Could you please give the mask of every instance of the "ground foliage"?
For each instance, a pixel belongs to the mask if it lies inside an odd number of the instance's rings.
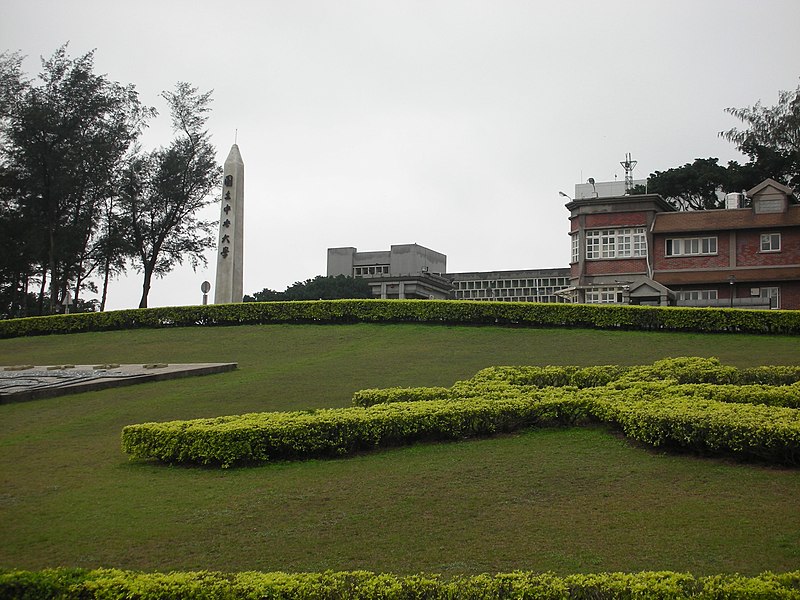
[[[743,371],[720,364],[717,359],[688,357],[658,361],[651,366],[623,367],[560,368],[569,373],[568,381],[583,385],[536,385],[536,374],[531,367],[482,369],[474,378],[456,383],[452,388],[433,388],[430,392],[389,390],[384,399],[382,390],[355,393],[354,407],[297,412],[257,413],[195,420],[131,425],[122,429],[122,449],[134,458],[155,458],[164,462],[223,466],[317,457],[350,455],[356,452],[423,441],[451,441],[515,431],[526,428],[603,422],[619,429],[629,438],[654,447],[676,448],[705,454],[732,455],[788,465],[800,464],[800,410],[795,408],[800,401],[800,367],[782,367]],[[749,386],[741,391],[731,382],[755,379],[792,383],[783,387]],[[723,383],[722,391],[713,389]]]
[[[714,333],[800,334],[800,311],[780,310],[761,310],[552,303],[409,300],[365,300],[350,300],[270,302],[123,310],[107,312],[0,320],[0,338],[129,329],[285,323],[420,323],[458,325],[505,325],[519,327],[562,327],[590,329],[676,331]]]
[[[800,597],[800,571],[778,574],[766,572],[754,577],[744,577],[736,574],[696,577],[688,573],[662,572],[578,574],[560,577],[550,573],[517,572],[443,578],[437,575],[423,574],[405,576],[361,571],[287,574],[254,572],[226,573],[201,571],[197,572],[147,573],[107,569],[87,570],[69,569],[53,569],[38,572],[14,571],[0,572],[0,599],[80,599],[135,598],[142,600],[196,599],[227,600],[236,598],[279,599],[434,600],[526,598],[544,600],[592,600],[642,598],[661,600],[691,598],[699,600],[725,598],[756,599],[779,598],[788,599]]]

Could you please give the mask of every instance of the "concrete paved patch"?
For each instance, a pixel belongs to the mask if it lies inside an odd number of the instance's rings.
[[[16,365],[0,367],[0,403],[20,401],[51,397],[94,390],[131,385],[149,381],[157,381],[231,371],[237,368],[237,363],[197,363],[181,364],[152,363],[148,364],[44,365]]]

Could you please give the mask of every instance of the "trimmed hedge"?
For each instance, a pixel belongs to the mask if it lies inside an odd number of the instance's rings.
[[[423,441],[448,441],[512,431],[536,425],[569,424],[589,416],[585,401],[577,397],[551,393],[546,397],[522,397],[489,400],[481,399],[388,403],[365,408],[326,409],[304,412],[258,413],[198,420],[129,425],[122,430],[122,449],[133,458],[154,458],[165,462],[228,466],[235,464],[329,456],[341,456],[359,451]]]
[[[661,382],[670,385],[672,390],[680,395],[688,395],[729,402],[760,404],[800,408],[800,366],[762,366],[743,369],[722,365],[718,358],[680,357],[659,360],[651,365],[635,366],[602,365],[583,368],[572,366],[504,366],[484,368],[469,379],[456,382],[452,387],[367,389],[355,392],[352,398],[353,405],[364,407],[387,402],[433,400],[474,397],[491,398],[511,395],[534,388],[557,387],[573,387],[579,389],[608,386],[620,389],[650,383]]]
[[[642,387],[615,391],[597,388],[581,392],[584,397],[590,394],[597,396],[590,411],[595,418],[619,427],[627,437],[655,447],[671,447],[712,454],[729,454],[789,465],[800,464],[800,410],[762,405],[738,404],[684,397],[676,397],[671,389],[665,387],[659,395],[652,388]]]
[[[450,388],[438,387],[421,387],[417,388],[401,388],[367,389],[356,391],[351,399],[354,406],[368,407],[377,404],[399,402],[407,402],[450,399],[452,396]]]
[[[126,329],[283,323],[353,323],[358,322],[391,323],[410,322],[421,323],[522,326],[708,332],[725,332],[797,335],[800,331],[800,311],[693,308],[551,303],[408,300],[330,300],[256,303],[139,309],[13,319],[0,321],[0,338]]]
[[[362,390],[353,397],[357,407],[299,412],[261,413],[186,421],[130,425],[122,431],[122,449],[132,457],[182,463],[223,466],[324,456],[341,456],[360,451],[424,441],[447,441],[519,430],[526,427],[601,422],[620,428],[628,437],[653,446],[664,446],[717,454],[731,454],[785,464],[800,464],[800,436],[799,383],[777,387],[705,383],[742,378],[740,370],[719,364],[717,359],[682,357],[637,367],[565,368],[564,372],[585,382],[608,381],[607,385],[535,387],[528,383],[541,380],[535,367],[495,367],[479,371],[474,378],[456,383],[452,388],[395,388],[387,390]],[[770,372],[783,381],[789,370],[757,371],[762,379]]]
[[[730,598],[759,600],[800,598],[800,571],[778,574],[768,572],[752,577],[731,574],[696,577],[689,573],[661,572],[579,574],[560,576],[550,573],[521,572],[456,576],[448,579],[428,574],[400,575],[363,571],[311,573],[253,572],[227,573],[202,571],[197,572],[147,573],[110,569],[85,570],[60,568],[37,571],[0,571],[0,600],[23,599],[31,600],[135,598],[139,600],[231,600],[235,599],[316,600],[339,599],[368,600],[443,600],[525,598],[532,600],[594,600],[627,599],[672,600],[691,598],[697,600]]]
[[[658,360],[651,365],[628,366],[610,365],[591,366],[583,368],[574,366],[496,366],[483,369],[471,378],[455,385],[473,386],[480,384],[503,383],[514,386],[554,387],[573,386],[580,388],[597,387],[622,382],[669,381],[681,384],[757,384],[777,386],[788,385],[800,382],[800,366],[780,366],[770,365],[741,369],[721,364],[717,357],[678,357]]]

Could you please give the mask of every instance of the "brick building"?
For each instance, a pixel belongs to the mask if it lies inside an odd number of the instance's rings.
[[[792,203],[792,189],[769,179],[745,193],[751,201],[750,208],[731,208],[703,211],[677,211],[657,195],[642,195],[586,198],[576,199],[566,205],[570,213],[572,253],[570,268],[570,287],[561,292],[575,302],[800,309],[800,206]]]

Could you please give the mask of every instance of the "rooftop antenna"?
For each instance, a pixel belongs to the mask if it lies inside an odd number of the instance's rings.
[[[239,128],[235,129],[235,139],[234,143],[237,144],[238,138],[238,129]]]
[[[633,181],[633,176],[632,172],[638,162],[633,160],[632,161],[630,153],[626,153],[626,160],[620,163],[623,167],[625,171],[625,193],[626,195],[630,193],[634,186]]]

